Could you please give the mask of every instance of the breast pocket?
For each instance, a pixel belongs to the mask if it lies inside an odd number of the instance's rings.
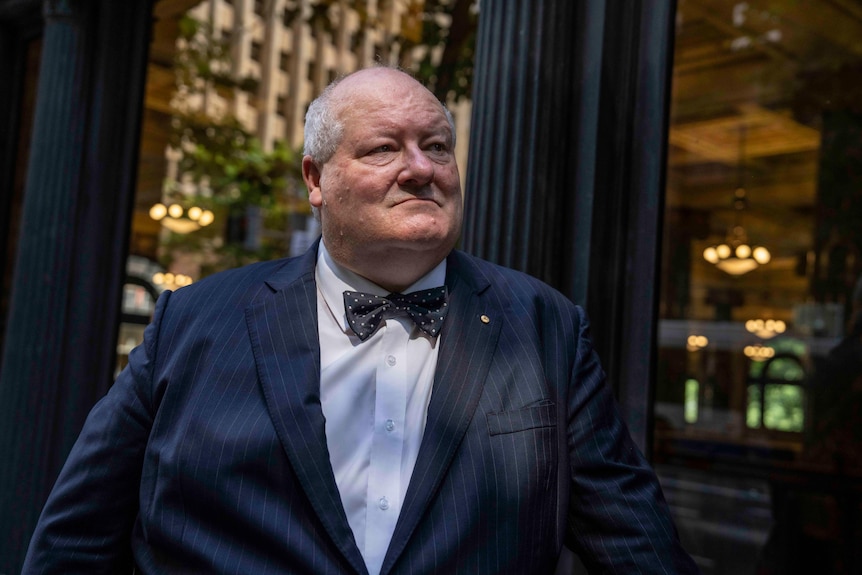
[[[490,436],[520,432],[532,429],[551,428],[556,427],[556,407],[554,403],[548,402],[537,405],[510,411],[496,412],[490,412],[486,414]]]
[[[537,517],[550,518],[555,517],[557,501],[558,442],[559,438],[556,412],[557,406],[550,402],[508,411],[486,413],[488,432],[486,438],[489,443],[495,499],[493,505],[495,509],[507,510],[505,521],[517,523],[522,538],[528,533],[537,540],[535,544],[540,546],[554,540],[553,520],[535,522]],[[510,513],[512,509],[529,510],[529,513]],[[494,520],[504,521],[498,517]]]

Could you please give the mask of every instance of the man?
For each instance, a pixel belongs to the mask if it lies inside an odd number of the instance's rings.
[[[25,573],[118,572],[132,562],[140,573],[394,573],[417,574],[552,573],[565,542],[596,572],[696,573],[696,567],[681,548],[654,474],[628,436],[590,344],[583,312],[554,290],[534,279],[453,251],[461,227],[462,204],[451,117],[429,91],[401,71],[374,67],[353,74],[332,85],[308,110],[303,173],[312,206],[319,211],[323,239],[303,257],[231,270],[160,298],[144,340],[107,396],[94,408],[45,508],[27,557]]]

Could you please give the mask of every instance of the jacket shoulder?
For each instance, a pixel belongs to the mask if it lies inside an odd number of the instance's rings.
[[[454,251],[449,261],[457,273],[474,278],[478,290],[492,287],[498,298],[503,301],[515,299],[521,302],[534,301],[543,308],[551,308],[556,311],[581,315],[583,310],[555,288],[541,280],[524,272],[509,268],[460,251]]]
[[[211,307],[215,305],[242,308],[261,294],[274,291],[276,283],[280,286],[299,279],[306,273],[314,273],[313,261],[309,269],[305,269],[307,265],[308,253],[304,256],[259,262],[219,272],[173,292],[171,299],[171,307]]]

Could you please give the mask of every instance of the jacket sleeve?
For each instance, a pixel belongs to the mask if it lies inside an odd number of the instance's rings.
[[[130,353],[128,366],[123,370],[107,394],[91,410],[44,507],[29,546],[22,574],[132,573],[130,535],[137,514],[143,459],[156,408],[153,395],[152,376],[160,322],[172,292],[164,292],[157,302],[153,321],[145,330],[144,342]]]
[[[568,390],[568,441],[571,484],[568,529],[566,544],[577,553],[591,573],[699,573],[697,566],[681,545],[657,478],[648,462],[633,441],[619,411],[611,389],[590,340],[588,322],[582,309],[578,308],[579,318],[578,348]]]

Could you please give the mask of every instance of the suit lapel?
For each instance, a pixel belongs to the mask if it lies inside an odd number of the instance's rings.
[[[364,561],[356,545],[344,511],[329,459],[325,433],[325,422],[320,403],[320,360],[317,318],[317,298],[314,271],[317,250],[313,247],[300,261],[289,263],[266,283],[275,291],[265,295],[246,310],[246,317],[259,376],[269,412],[279,438],[302,487],[326,530],[338,548],[358,573],[367,573]]]
[[[496,347],[502,323],[500,310],[485,293],[489,286],[475,270],[466,269],[471,265],[464,256],[456,252],[447,260],[447,282],[450,292],[450,309],[442,334],[442,341],[423,439],[402,509],[382,569],[383,575],[391,571],[442,482],[476,410]]]

